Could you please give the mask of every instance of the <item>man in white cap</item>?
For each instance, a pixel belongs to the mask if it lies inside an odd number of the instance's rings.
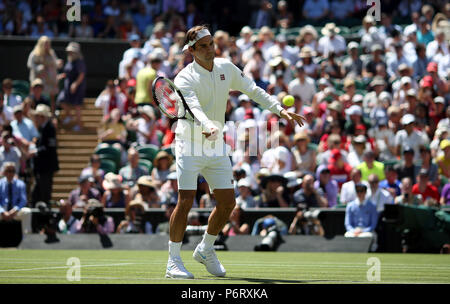
[[[343,62],[342,66],[342,70],[341,72],[344,76],[349,77],[357,77],[361,76],[362,73],[363,63],[358,54],[359,45],[356,41],[352,41],[348,44],[347,48],[349,55]]]
[[[396,152],[398,156],[402,156],[402,147],[407,146],[414,150],[414,162],[420,161],[420,146],[424,146],[429,144],[429,139],[426,133],[414,129],[415,121],[414,115],[410,114],[405,114],[401,120],[401,124],[403,125],[404,129],[398,131],[395,136]]]
[[[180,251],[187,224],[187,218],[196,194],[198,174],[203,175],[215,196],[217,203],[208,220],[208,226],[201,242],[194,251],[194,259],[206,266],[207,271],[216,276],[224,277],[226,273],[225,269],[218,260],[213,246],[218,234],[227,222],[231,213],[235,206],[235,196],[231,163],[224,144],[221,129],[224,124],[225,112],[230,89],[243,92],[256,102],[293,124],[297,122],[302,126],[304,117],[285,110],[276,99],[272,97],[259,87],[230,61],[220,58],[215,58],[215,48],[213,38],[206,26],[195,26],[186,33],[186,44],[182,51],[189,51],[195,60],[178,73],[175,79],[175,84],[180,90],[193,114],[201,123],[201,127],[194,127],[194,123],[190,120],[179,120],[175,131],[176,159],[179,193],[179,200],[170,220],[169,260],[167,264],[166,277],[190,279],[194,277],[184,266],[180,256]]]

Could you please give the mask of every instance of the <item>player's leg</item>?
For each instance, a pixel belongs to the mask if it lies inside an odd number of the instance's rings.
[[[217,203],[216,207],[213,210],[209,217],[208,222],[208,226],[207,233],[211,235],[218,235],[225,225],[229,219],[231,213],[236,205],[234,189],[215,189],[214,193]]]
[[[171,216],[169,224],[170,224],[170,228],[169,232],[170,236],[170,241],[175,242],[182,242],[187,224],[187,220],[189,211],[191,210],[196,193],[196,190],[179,190],[178,202]]]

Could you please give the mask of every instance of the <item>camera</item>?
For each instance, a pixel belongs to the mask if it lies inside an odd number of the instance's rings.
[[[105,224],[106,220],[107,220],[105,215],[104,214],[103,206],[99,203],[100,204],[89,203],[86,212],[84,216],[85,219],[82,226],[82,230],[86,233],[95,233],[97,232],[97,228],[95,224],[90,220],[91,216],[97,219],[98,220],[98,224],[103,225]]]
[[[43,228],[45,233],[46,237],[45,243],[51,243],[60,242],[56,235],[57,229],[58,218],[57,214],[51,211],[51,210],[45,202],[37,202],[36,207],[39,211],[37,218],[37,227],[40,232]]]
[[[281,242],[281,235],[278,229],[274,220],[272,220],[269,225],[264,228],[268,231],[267,232],[266,236],[262,239],[261,243],[255,246],[254,249],[256,251],[276,251],[276,250],[278,246]]]

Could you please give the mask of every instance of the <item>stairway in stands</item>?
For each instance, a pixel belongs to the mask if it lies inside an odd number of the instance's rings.
[[[58,153],[60,170],[54,176],[52,200],[57,201],[61,199],[67,199],[71,191],[78,187],[78,178],[83,168],[88,165],[90,156],[97,145],[97,129],[102,118],[102,110],[94,107],[95,98],[85,98],[82,113],[82,117],[83,129],[77,133],[71,130],[73,124],[63,125],[60,123],[57,136],[58,144]]]

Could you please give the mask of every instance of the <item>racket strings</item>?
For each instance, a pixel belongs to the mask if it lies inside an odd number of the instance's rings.
[[[179,102],[179,98],[175,90],[171,88],[171,86],[166,82],[161,80],[156,83],[155,92],[157,98],[159,102],[159,108],[169,116],[174,118],[176,117],[180,117],[185,114],[183,114],[180,108],[181,103]]]

